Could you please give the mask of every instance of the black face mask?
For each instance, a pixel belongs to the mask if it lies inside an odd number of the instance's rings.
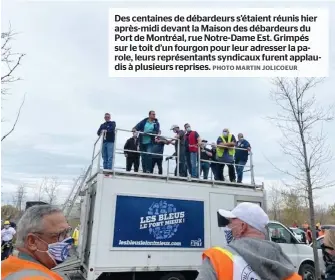
[[[335,256],[333,255],[332,255],[326,251],[326,249],[333,250],[335,250],[331,247],[329,247],[323,244],[322,243],[321,247],[323,255],[323,259],[325,263],[326,266],[331,265],[335,265]]]

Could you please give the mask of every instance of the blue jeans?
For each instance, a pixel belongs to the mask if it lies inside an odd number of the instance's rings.
[[[234,163],[239,165],[235,165],[236,172],[237,176],[237,181],[238,183],[242,183],[243,175],[243,171],[246,164],[246,161],[237,161]],[[240,165],[242,166],[239,166]]]
[[[153,172],[152,167],[152,156],[151,154],[147,154],[141,153],[141,158],[142,168],[144,173],[151,173]],[[148,143],[150,144],[140,144],[140,151],[145,152],[152,153],[152,147],[153,147],[152,143]]]
[[[191,177],[196,178],[198,177],[197,160],[198,162],[198,153],[194,152],[190,152],[190,163]]]
[[[203,171],[203,179],[208,179],[208,177],[210,165],[208,162],[202,162],[201,165],[201,174]]]
[[[103,167],[105,169],[112,169],[113,160],[114,144],[113,142],[104,142],[102,148]]]
[[[185,154],[186,170],[186,176],[187,174],[191,175],[191,165],[190,156],[190,152],[186,151]]]

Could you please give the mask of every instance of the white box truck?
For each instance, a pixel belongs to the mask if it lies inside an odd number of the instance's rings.
[[[225,237],[218,224],[217,210],[221,208],[232,209],[239,203],[244,202],[257,203],[266,210],[266,195],[263,186],[257,186],[254,182],[252,154],[250,156],[251,184],[242,184],[200,179],[190,179],[178,176],[170,176],[168,161],[167,175],[162,175],[128,172],[115,167],[111,170],[101,170],[100,165],[100,154],[103,134],[94,144],[91,167],[83,178],[69,209],[73,206],[78,194],[82,196],[78,255],[55,268],[65,279],[76,280],[195,280],[202,261],[202,252],[208,247],[225,245]],[[289,229],[277,222],[270,222],[269,227],[269,238],[281,245],[285,253],[290,257],[297,271],[302,275],[304,280],[315,280],[313,255],[312,248],[298,242]],[[124,158],[125,149],[117,149],[116,143],[120,132],[132,132],[116,128],[113,162],[118,154]],[[67,207],[73,189],[63,207]],[[97,166],[97,170],[94,174],[92,166]],[[96,154],[96,146],[101,147]],[[178,174],[179,164],[175,173]],[[93,164],[97,158],[97,165]]]
[[[266,208],[265,190],[261,186],[220,182],[187,181],[172,177],[139,176],[134,173],[114,171],[112,176],[106,176],[100,171],[89,179],[82,202],[80,238],[77,259],[67,261],[56,269],[68,279],[103,280],[107,279],[124,280],[195,280],[202,261],[202,253],[206,247],[225,245],[224,235],[218,226],[217,209],[222,208],[232,209],[240,202],[255,202]],[[297,271],[307,279],[314,279],[314,266],[312,250],[309,246],[299,243],[288,229],[278,222],[271,222],[269,226],[270,238],[273,231],[280,232],[280,239],[274,241],[280,243],[284,250],[288,254],[295,266]]]

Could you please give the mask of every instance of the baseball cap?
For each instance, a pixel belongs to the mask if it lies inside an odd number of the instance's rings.
[[[218,212],[219,215],[227,219],[230,219],[237,218],[241,220],[256,229],[264,233],[265,235],[267,232],[266,227],[269,222],[269,218],[268,216],[264,211],[258,204],[248,202],[244,202],[239,204],[232,210],[230,212],[229,210],[219,209]]]
[[[176,129],[174,128],[179,128],[179,126],[177,125],[172,125],[170,129],[171,130]]]

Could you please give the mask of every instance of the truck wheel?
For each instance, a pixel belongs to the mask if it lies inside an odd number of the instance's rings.
[[[184,276],[182,274],[178,273],[169,273],[165,275],[158,280],[186,280]]]
[[[314,266],[306,263],[301,266],[299,270],[299,275],[301,275],[303,280],[316,280],[315,270]]]

